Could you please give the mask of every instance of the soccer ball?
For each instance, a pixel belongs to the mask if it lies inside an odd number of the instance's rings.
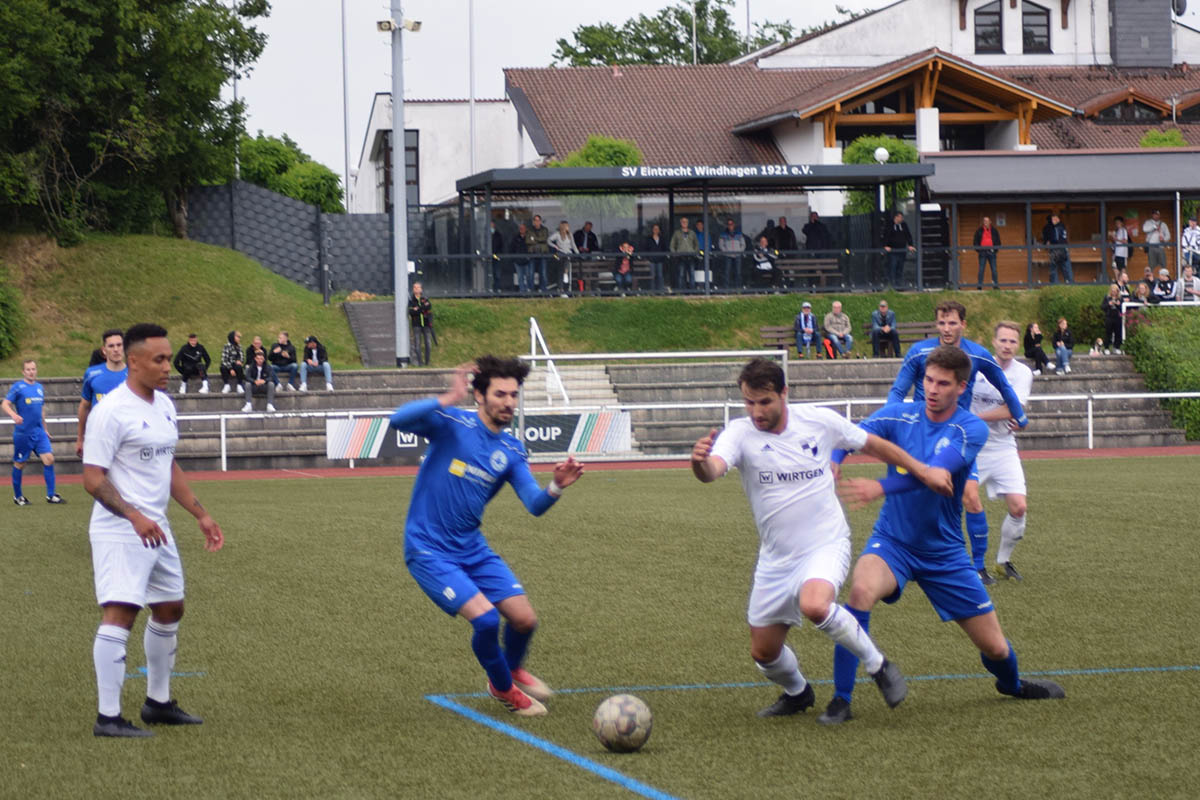
[[[600,704],[593,717],[592,727],[595,734],[601,743],[609,750],[615,752],[632,752],[641,748],[650,736],[653,718],[649,707],[639,698],[626,694],[610,696]]]

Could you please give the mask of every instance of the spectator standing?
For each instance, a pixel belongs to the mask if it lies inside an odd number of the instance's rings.
[[[578,252],[582,255],[587,255],[599,251],[600,248],[597,237],[593,231],[593,223],[590,221],[586,221],[581,229],[574,232],[574,241]]]
[[[262,352],[255,352],[254,361],[247,366],[245,371],[244,392],[246,402],[241,409],[244,413],[253,411],[253,394],[265,394],[267,399],[266,411],[272,413],[277,410],[273,404],[275,396],[275,388],[278,381],[271,366],[267,361]]]
[[[811,302],[805,301],[802,305],[801,311],[794,319],[794,326],[795,340],[798,356],[802,358],[812,354],[812,349],[818,335],[815,316],[812,311]]]
[[[632,270],[634,249],[631,243],[624,241],[619,248],[619,254],[613,266],[613,275],[617,291],[623,293],[627,291],[632,291]]]
[[[199,390],[201,394],[208,393],[209,389],[207,374],[207,370],[211,363],[211,358],[204,346],[198,343],[197,333],[190,333],[185,344],[180,349],[174,357],[173,366],[181,374],[180,394],[186,394],[189,378],[198,377],[201,381],[201,386]]]
[[[430,355],[431,345],[437,343],[433,325],[433,313],[431,301],[423,293],[423,285],[418,281],[412,285],[412,294],[408,303],[408,312],[412,333],[411,342],[417,366],[430,366]]]
[[[309,335],[305,341],[305,348],[299,370],[301,392],[307,392],[307,375],[310,371],[314,372],[319,371],[323,372],[326,383],[326,390],[332,392],[334,388],[332,381],[332,372],[326,349],[315,336]]]
[[[571,267],[571,257],[579,255],[568,221],[564,220],[559,223],[558,230],[548,236],[548,244],[555,257],[555,267],[552,271],[549,287],[552,292],[560,292],[570,285]]]
[[[775,241],[776,249],[785,252],[792,252],[798,250],[797,238],[794,229],[788,227],[786,218],[781,216],[778,220],[778,224],[775,229]]]
[[[775,225],[773,220],[768,218],[763,229],[754,240],[757,241],[763,237],[767,238],[769,247],[773,250],[777,250],[775,236]]]
[[[1176,284],[1174,280],[1170,279],[1170,272],[1165,268],[1161,268],[1158,272],[1158,278],[1154,283],[1151,289],[1152,295],[1157,298],[1156,302],[1171,301],[1175,299],[1176,295]]]
[[[698,246],[698,257],[695,266],[698,269],[703,269],[705,277],[704,280],[706,285],[711,284],[712,280],[711,269],[711,262],[712,256],[710,252],[709,256],[710,262],[709,266],[705,267],[705,254],[709,252],[711,243],[709,242],[705,229],[705,225],[703,220],[697,220],[694,225]]]
[[[1175,299],[1182,302],[1200,302],[1200,278],[1195,277],[1193,268],[1190,264],[1183,267],[1183,277],[1177,282],[1177,294]]]
[[[900,343],[896,323],[895,313],[890,309],[886,300],[881,300],[877,309],[872,312],[871,323],[871,336],[873,357],[880,358],[881,350],[880,345],[884,342],[890,343],[891,350],[893,357],[900,357]]]
[[[818,212],[810,211],[809,222],[802,227],[802,232],[805,237],[805,249],[811,251],[825,251],[833,249],[833,239],[826,225],[820,220]]]
[[[668,244],[661,231],[661,225],[653,224],[651,228],[651,232],[642,245],[642,249],[651,254],[668,252]],[[664,256],[649,255],[652,289],[661,292],[664,288]]]
[[[1130,240],[1129,231],[1122,216],[1115,216],[1113,229],[1109,234],[1109,238],[1113,245],[1113,271],[1117,275],[1126,268],[1129,252],[1128,244]]]
[[[1152,212],[1151,219],[1145,221],[1143,225],[1144,239],[1148,256],[1148,266],[1152,269],[1166,267],[1166,245],[1170,240],[1170,230],[1166,223],[1162,221],[1160,212],[1156,210]]]
[[[504,235],[497,229],[495,220],[491,220],[490,225],[492,262],[493,293],[500,293],[513,290],[513,271],[510,263],[501,258],[505,251]]]
[[[843,311],[843,307],[841,301],[833,301],[831,311],[825,315],[823,322],[824,331],[831,341],[840,357],[847,357],[853,346],[852,326],[850,318]]]
[[[1045,371],[1054,369],[1054,365],[1050,364],[1042,345],[1044,337],[1037,322],[1031,322],[1026,328],[1023,342],[1025,357],[1033,362],[1034,366],[1033,372],[1035,376],[1040,375]]]
[[[252,339],[252,343],[245,351],[245,365],[247,366],[253,363],[255,354],[261,352],[266,359],[267,352],[260,336],[256,335]]]
[[[1188,219],[1188,225],[1181,234],[1180,243],[1182,247],[1182,264],[1196,268],[1200,268],[1200,225],[1195,215]]]
[[[776,265],[777,254],[771,247],[767,236],[763,235],[758,238],[758,245],[753,251],[752,256],[754,269],[760,285],[764,285],[774,288],[779,288],[782,276]]]
[[[296,351],[294,346],[290,341],[287,331],[280,331],[277,338],[277,342],[273,345],[268,355],[268,360],[272,367],[277,385],[281,383],[280,376],[285,373],[287,377],[287,383],[283,384],[283,388],[290,391],[294,389],[299,370],[296,357]]]
[[[909,252],[915,252],[912,235],[901,212],[895,212],[890,223],[885,226],[882,237],[883,245],[886,255],[886,264],[889,281],[889,285],[895,288],[901,287],[906,259]]]
[[[223,346],[221,355],[220,372],[223,382],[222,394],[227,394],[231,392],[231,385],[236,385],[236,389],[239,394],[243,392],[245,357],[244,353],[240,345],[241,335],[239,331],[233,330],[227,336],[227,344]]]
[[[685,217],[680,217],[680,228],[674,232],[671,238],[669,248],[675,261],[676,268],[675,288],[681,290],[694,287],[694,272],[696,256],[700,248],[695,232],[689,228],[689,219]]]
[[[1042,243],[1051,247],[1049,254],[1049,283],[1054,284],[1058,282],[1058,273],[1061,268],[1065,284],[1073,283],[1073,271],[1068,246],[1068,232],[1058,213],[1052,213],[1042,231]]]
[[[549,231],[544,227],[541,215],[534,215],[532,219],[532,226],[526,231],[525,238],[526,248],[531,257],[533,267],[541,282],[540,288],[542,292],[548,292],[550,288],[547,271],[550,250],[549,243]]]
[[[982,290],[986,264],[990,265],[992,277],[993,288],[999,288],[997,265],[997,248],[1002,244],[998,230],[992,226],[990,218],[986,216],[982,218],[980,227],[975,232],[973,242],[978,254],[978,265],[977,288]]]
[[[1057,327],[1052,338],[1052,343],[1055,349],[1057,366],[1060,374],[1067,374],[1071,373],[1070,361],[1075,343],[1073,335],[1068,326],[1068,321],[1063,317],[1059,317]]]
[[[1127,271],[1123,268],[1117,276],[1116,280],[1122,300],[1129,300],[1131,296],[1131,291],[1128,286],[1129,278]]]
[[[1103,352],[1107,354],[1113,352],[1120,355],[1123,342],[1121,319],[1122,314],[1120,290],[1118,284],[1112,283],[1107,294],[1101,301],[1101,309],[1105,319],[1105,337],[1103,341]]]
[[[746,248],[744,235],[738,228],[734,219],[731,217],[726,220],[725,229],[720,235],[718,245],[725,263],[724,274],[724,287],[727,289],[742,288],[742,261]]]
[[[524,223],[520,223],[514,236],[510,243],[509,251],[513,254],[515,267],[517,274],[519,291],[523,293],[531,293],[533,289],[533,267],[527,244],[528,228]]]

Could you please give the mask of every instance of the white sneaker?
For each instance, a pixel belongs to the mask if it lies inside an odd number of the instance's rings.
[[[246,402],[241,409],[242,412],[251,412],[253,409],[251,402]]]
[[[1110,350],[1108,349],[1106,349],[1102,352],[1106,355],[1108,355],[1110,354]]]
[[[1072,372],[1071,367],[1069,363],[1065,365],[1064,366],[1064,374],[1068,374]]]
[[[301,383],[299,387],[299,391],[302,392],[307,392],[307,384],[305,383]]]
[[[332,383],[328,382],[327,381],[326,386],[327,391],[332,392],[334,391],[334,387]]]
[[[244,388],[240,383],[236,385],[236,390],[238,394],[244,394]]]
[[[1040,370],[1033,370],[1032,375],[1036,376],[1040,376],[1043,372]]]
[[[292,391],[293,387],[290,382],[286,384],[283,384],[283,387],[284,391]]]
[[[269,402],[266,406],[266,411],[270,413],[276,413],[276,408],[271,404]]]
[[[1117,348],[1113,350],[1113,354],[1119,355],[1123,354],[1121,349]]]
[[[187,384],[185,380],[183,383],[182,381],[179,389],[178,393],[182,395],[187,393]]]
[[[207,381],[203,381],[199,391],[200,395],[201,394],[209,393],[209,386]]]
[[[229,394],[231,391],[230,385],[226,384],[222,387],[222,389],[221,393],[224,394]]]
[[[1051,372],[1057,371],[1056,370],[1056,364],[1047,364],[1047,369]]]

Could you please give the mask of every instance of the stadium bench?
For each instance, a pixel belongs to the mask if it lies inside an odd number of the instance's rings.
[[[614,257],[605,259],[574,261],[572,268],[572,277],[578,291],[586,293],[599,293],[603,287],[609,290],[615,290],[615,282],[613,274]],[[632,261],[633,290],[649,287],[651,274],[650,261],[642,259]]]
[[[925,322],[899,321],[895,327],[901,346],[908,345],[936,336],[938,332],[936,322]],[[872,325],[868,320],[862,328],[866,336],[866,341],[870,340]],[[890,350],[891,345],[889,341],[880,341],[881,355],[883,350]]]
[[[814,282],[821,287],[825,287],[829,278],[841,278],[841,272],[837,258],[780,258],[776,263],[777,268],[788,285],[794,285],[799,281],[807,281],[811,286]],[[839,279],[838,285],[843,285]]]

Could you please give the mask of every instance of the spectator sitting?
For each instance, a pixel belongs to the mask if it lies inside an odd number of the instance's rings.
[[[245,365],[247,366],[253,363],[254,357],[256,353],[261,352],[266,359],[267,353],[260,336],[257,335],[252,338],[252,344],[245,351]]]
[[[1065,375],[1071,373],[1070,360],[1073,353],[1074,339],[1067,322],[1066,318],[1060,317],[1052,339],[1052,343],[1055,349],[1058,370],[1060,374]]]
[[[896,328],[896,318],[894,312],[890,310],[886,300],[881,300],[877,309],[871,313],[871,336],[873,356],[877,358],[881,356],[881,343],[889,343],[893,357],[900,357],[900,345],[898,332]]]
[[[726,220],[726,227],[719,237],[718,246],[725,260],[724,285],[726,289],[742,288],[742,261],[746,247],[745,239],[741,231],[737,228],[735,220],[731,217]]]
[[[795,341],[798,355],[802,358],[812,354],[812,349],[818,336],[815,316],[812,311],[812,304],[806,300],[802,305],[801,312],[795,316],[794,323]]]
[[[826,225],[820,220],[818,212],[811,210],[809,222],[802,228],[802,232],[805,237],[805,249],[811,251],[833,250],[833,239]]]
[[[831,311],[825,315],[823,322],[824,331],[840,357],[847,357],[853,346],[852,327],[850,318],[842,311],[843,307],[841,301],[833,301]]]
[[[276,385],[281,383],[280,376],[282,372],[287,374],[287,383],[282,385],[287,390],[292,390],[298,375],[295,346],[290,342],[287,331],[280,331],[276,344],[272,347],[268,358],[274,374]]]
[[[220,371],[223,381],[222,394],[230,393],[232,384],[236,385],[236,389],[239,394],[243,393],[243,383],[245,379],[245,356],[240,345],[241,337],[240,331],[229,331],[226,345],[222,348]]]
[[[299,389],[302,393],[307,391],[307,372],[312,371],[322,371],[325,378],[327,391],[334,391],[331,366],[328,360],[326,349],[314,335],[306,337],[303,358],[299,366],[300,384]]]
[[[665,253],[668,249],[668,245],[661,232],[661,226],[653,223],[650,234],[642,244],[642,250],[649,253]],[[664,287],[663,260],[661,256],[650,256],[652,290],[661,291]]]
[[[780,284],[781,274],[776,265],[777,253],[773,252],[767,236],[763,235],[759,237],[757,246],[752,253],[753,265],[760,284],[765,284],[777,289]]]
[[[548,236],[548,244],[556,257],[555,268],[550,279],[549,287],[551,291],[559,291],[569,286],[571,256],[577,256],[579,252],[575,244],[568,222],[564,220],[559,223],[558,230]]]
[[[1054,370],[1054,365],[1049,363],[1048,358],[1042,346],[1043,335],[1037,322],[1032,322],[1026,327],[1024,338],[1024,351],[1026,358],[1032,361],[1034,366],[1033,375],[1041,375],[1045,370]]]
[[[252,399],[255,393],[266,395],[267,399],[266,411],[275,413],[276,409],[273,404],[275,393],[276,380],[274,372],[270,364],[266,362],[265,357],[261,351],[255,353],[254,361],[246,367],[245,373],[244,390],[246,401],[241,410],[245,412],[253,411]]]
[[[1169,271],[1165,268],[1161,268],[1158,273],[1158,279],[1154,283],[1151,290],[1152,294],[1158,299],[1157,302],[1174,300],[1176,295],[1176,288],[1175,281],[1171,280]]]
[[[685,217],[680,217],[680,228],[674,232],[670,241],[669,249],[675,256],[676,270],[675,289],[694,288],[695,257],[700,248],[695,232],[689,228],[689,219]]]
[[[628,241],[623,241],[619,248],[619,254],[613,266],[613,276],[618,292],[632,291],[633,287],[632,269],[634,248]]]
[[[1176,300],[1184,302],[1200,302],[1200,278],[1194,277],[1194,270],[1192,266],[1188,265],[1183,267],[1183,276],[1178,282]]]
[[[203,345],[199,344],[197,334],[189,333],[187,340],[174,357],[173,366],[181,374],[180,394],[186,394],[189,379],[196,377],[201,380],[201,386],[198,393],[208,393],[209,389],[207,374],[207,370],[212,360]]]
[[[600,249],[597,237],[593,231],[593,223],[590,221],[586,221],[581,229],[574,232],[574,240],[578,253],[586,255],[599,250]]]
[[[788,227],[786,217],[780,217],[774,231],[775,249],[785,252],[791,252],[798,250],[797,239],[794,229]]]

